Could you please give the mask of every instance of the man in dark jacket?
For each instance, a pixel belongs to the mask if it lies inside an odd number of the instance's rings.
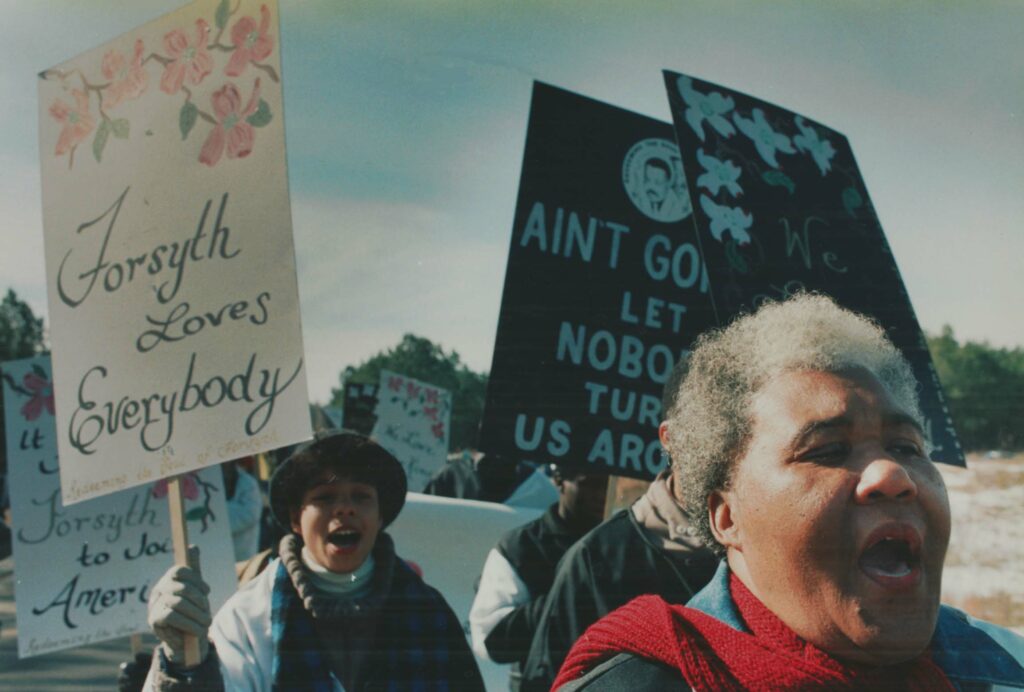
[[[500,663],[513,663],[509,685],[513,691],[519,689],[520,668],[525,661],[544,601],[555,575],[556,565],[572,544],[602,520],[608,477],[601,475],[569,474],[556,467],[552,478],[559,490],[559,500],[537,519],[506,533],[488,555],[469,617],[473,646],[477,654]]]
[[[568,550],[558,567],[554,582],[547,596],[522,674],[521,691],[526,692],[549,690],[565,657],[574,643],[592,623],[641,594],[658,594],[670,602],[685,603],[711,580],[717,566],[716,556],[696,538],[688,517],[677,501],[678,493],[671,473],[665,471],[656,478],[645,494],[627,510],[620,511],[586,535]],[[685,366],[681,363],[675,368],[663,392],[663,420],[673,407],[678,386],[685,374]],[[664,447],[667,441],[668,427],[663,421],[658,432]]]

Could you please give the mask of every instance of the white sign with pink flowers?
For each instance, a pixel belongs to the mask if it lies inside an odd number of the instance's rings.
[[[449,391],[419,380],[386,370],[381,370],[375,426],[371,435],[401,462],[406,471],[409,491],[421,492],[431,477],[446,461],[450,430],[451,395]]]
[[[201,0],[39,74],[40,139],[45,247],[63,503],[69,504],[310,437],[285,154],[278,15],[275,0]]]
[[[12,538],[16,582],[15,597],[19,659],[147,631],[147,603],[151,586],[169,566],[172,549],[165,480],[66,507],[60,499],[54,406],[49,356],[0,363],[6,432],[7,468],[11,504]],[[221,470],[216,467],[185,475],[182,482],[191,542],[200,547],[202,573],[211,588],[210,601],[214,612],[236,589],[231,536]]]

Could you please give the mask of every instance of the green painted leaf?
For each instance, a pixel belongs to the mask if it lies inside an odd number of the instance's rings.
[[[183,105],[179,114],[179,126],[182,136],[182,140],[186,139],[193,128],[198,118],[198,108],[190,101],[186,101]]]
[[[37,363],[33,363],[31,367],[35,374],[42,379],[48,380],[49,377],[45,370]]]
[[[731,267],[736,271],[742,274],[747,274],[749,271],[749,266],[745,259],[739,251],[737,243],[730,236],[729,240],[725,246],[725,251],[726,257]]]
[[[115,137],[122,139],[126,139],[129,137],[130,129],[130,124],[127,119],[121,118],[122,119],[113,120],[111,124],[111,130]]]
[[[263,127],[271,122],[273,116],[272,115],[269,105],[265,100],[261,99],[256,111],[245,120],[254,127]]]
[[[92,144],[92,151],[97,162],[101,162],[104,149],[108,139],[110,130],[108,121],[104,119],[98,128]]]
[[[207,512],[206,507],[197,507],[188,511],[185,518],[189,521],[197,521],[202,520],[206,516]]]
[[[852,217],[856,216],[856,210],[863,206],[864,201],[857,189],[851,186],[844,189],[842,193],[842,202],[847,213]]]
[[[224,29],[225,26],[230,15],[229,2],[228,0],[221,0],[215,12],[215,23],[218,29]]]
[[[795,193],[795,184],[793,180],[783,172],[775,170],[770,170],[762,173],[762,179],[768,184],[772,186],[778,186],[785,187],[791,195]]]

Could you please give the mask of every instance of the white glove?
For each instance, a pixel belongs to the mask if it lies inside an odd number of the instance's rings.
[[[148,622],[155,635],[161,640],[164,652],[168,660],[178,665],[183,665],[185,661],[185,635],[195,635],[199,641],[200,663],[206,659],[209,649],[208,629],[212,621],[207,595],[211,588],[202,580],[199,570],[199,552],[197,546],[189,546],[189,567],[177,565],[171,567],[152,588],[148,606]]]

